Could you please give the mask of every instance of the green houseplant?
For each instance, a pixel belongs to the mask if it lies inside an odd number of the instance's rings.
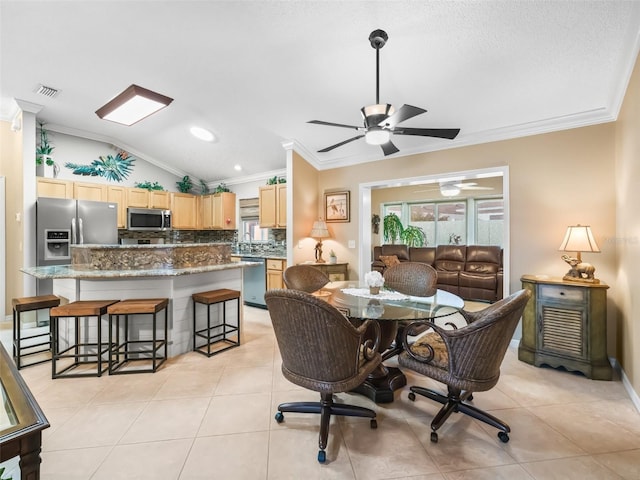
[[[189,176],[190,175],[185,175],[182,179],[181,181],[176,182],[177,187],[180,192],[183,193],[187,193],[192,189],[193,185],[193,183]]]
[[[400,218],[394,213],[389,213],[384,217],[383,222],[383,236],[385,242],[394,244],[398,240],[402,239],[402,233],[404,229],[401,222]]]
[[[48,131],[44,128],[44,124],[40,122],[40,141],[38,146],[36,149],[36,164],[41,165],[45,164],[49,166],[53,166],[55,162],[53,160],[50,156],[52,152],[55,147],[51,146],[48,141]]]
[[[133,185],[137,188],[146,189],[150,191],[164,191],[164,187],[157,182],[152,183],[148,181],[143,181],[145,182],[137,182]]]
[[[420,227],[410,225],[404,228],[400,236],[402,242],[410,247],[423,247],[426,243],[426,235],[423,229]]]

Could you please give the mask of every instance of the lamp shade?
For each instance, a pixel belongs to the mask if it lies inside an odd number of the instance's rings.
[[[314,222],[310,235],[310,237],[319,239],[324,238],[329,238],[330,236],[326,222],[322,220],[319,220]]]
[[[173,99],[141,87],[136,85],[130,85],[129,87],[95,112],[100,118],[129,126],[134,124],[150,115],[167,106],[173,101]]]
[[[600,250],[594,239],[590,226],[577,225],[568,227],[564,238],[559,248],[560,251],[583,252],[600,252]]]

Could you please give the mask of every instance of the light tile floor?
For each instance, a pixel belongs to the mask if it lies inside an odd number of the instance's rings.
[[[537,368],[518,361],[516,348],[509,348],[498,385],[492,391],[474,394],[474,402],[510,423],[512,430],[510,443],[500,443],[494,429],[462,414],[454,414],[440,431],[439,444],[429,442],[429,424],[439,405],[420,397],[414,403],[407,399],[408,386],[397,392],[393,403],[378,405],[356,394],[338,394],[339,401],[367,406],[378,411],[378,429],[371,430],[367,419],[333,418],[325,465],[316,461],[319,419],[316,415],[288,414],[281,425],[273,419],[278,402],[317,399],[317,395],[290,384],[280,374],[280,358],[267,311],[245,306],[243,344],[210,359],[192,352],[170,360],[156,373],[93,378],[51,380],[49,363],[20,370],[52,425],[43,434],[41,479],[147,479],[151,480],[232,479],[411,479],[415,480],[522,479],[640,479],[640,417],[618,379],[610,382],[590,380],[580,375],[547,368]],[[407,371],[409,384],[438,386],[433,382]],[[0,334],[9,352],[10,332],[5,327]]]

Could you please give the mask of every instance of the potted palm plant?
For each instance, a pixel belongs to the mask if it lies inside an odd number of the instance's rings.
[[[58,167],[51,156],[54,147],[49,144],[47,131],[44,127],[44,123],[40,123],[40,139],[39,144],[36,149],[36,174],[39,176],[48,177],[52,178],[57,176],[58,171]]]
[[[394,213],[389,213],[384,217],[383,222],[383,235],[385,242],[394,244],[398,240],[402,238],[403,227],[400,218]]]
[[[404,228],[400,236],[403,243],[410,247],[423,247],[426,243],[426,235],[423,229],[414,225],[410,225]]]

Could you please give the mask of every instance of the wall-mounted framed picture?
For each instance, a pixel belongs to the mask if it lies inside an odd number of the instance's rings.
[[[325,193],[325,218],[326,222],[350,222],[350,191],[337,191]]]

